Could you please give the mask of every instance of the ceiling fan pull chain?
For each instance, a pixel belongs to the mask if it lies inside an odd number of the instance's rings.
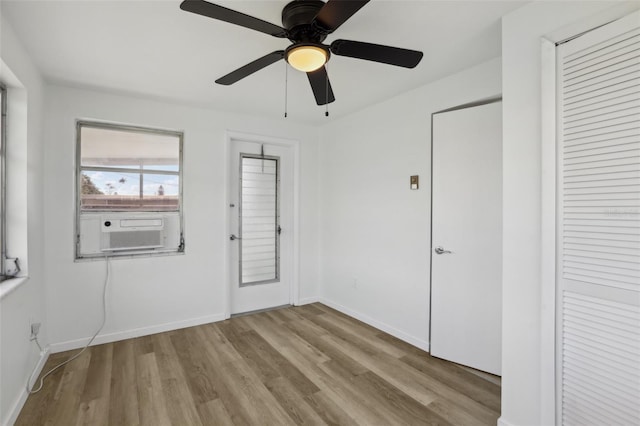
[[[325,76],[326,74],[325,83],[325,111],[325,116],[328,117],[329,115],[329,110],[328,112],[329,104],[329,98],[328,93],[329,87],[328,66],[328,64],[325,64],[325,71],[326,69]]]
[[[284,113],[284,117],[287,118],[287,111],[288,91],[288,64],[285,60],[284,62],[285,68],[285,100]]]

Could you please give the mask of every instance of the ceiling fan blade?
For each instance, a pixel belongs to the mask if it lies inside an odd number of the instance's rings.
[[[339,27],[358,11],[362,7],[367,4],[370,0],[328,0],[326,4],[322,7],[312,22],[317,24],[330,33],[334,31]]]
[[[279,26],[245,14],[202,0],[184,0],[180,5],[180,9],[190,12],[230,23],[261,32],[277,37],[282,38],[286,37],[286,30]]]
[[[230,85],[280,60],[284,58],[284,50],[275,51],[264,56],[250,63],[245,65],[218,79],[215,82],[222,85]]]
[[[313,72],[308,72],[307,75],[316,100],[318,105],[324,105],[336,101],[329,81],[327,72],[324,66]]]
[[[414,68],[421,60],[423,56],[423,52],[412,50],[363,42],[344,40],[336,40],[331,44],[330,49],[333,54],[383,63],[409,68]]]

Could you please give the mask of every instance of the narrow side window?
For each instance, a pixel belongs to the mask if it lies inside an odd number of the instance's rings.
[[[0,259],[0,282],[7,278],[6,273],[5,258],[7,254],[6,231],[6,145],[6,90],[4,86],[0,86],[0,108],[1,112],[0,127],[0,248],[1,252]]]

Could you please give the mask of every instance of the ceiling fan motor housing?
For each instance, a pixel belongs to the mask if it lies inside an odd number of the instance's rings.
[[[287,36],[293,43],[308,43],[319,44],[327,37],[328,31],[323,29],[320,26],[311,24],[319,11],[325,4],[322,0],[294,0],[286,5],[282,12],[282,20],[283,26],[287,31]]]

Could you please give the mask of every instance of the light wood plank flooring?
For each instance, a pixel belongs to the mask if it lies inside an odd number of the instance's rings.
[[[457,365],[431,357],[427,353],[321,304],[311,304],[238,317],[226,321],[91,347],[83,355],[48,378],[42,391],[29,397],[17,421],[16,425],[290,425],[294,424],[333,425],[495,425],[500,411],[500,386]],[[71,352],[51,355],[44,372],[69,356]]]

